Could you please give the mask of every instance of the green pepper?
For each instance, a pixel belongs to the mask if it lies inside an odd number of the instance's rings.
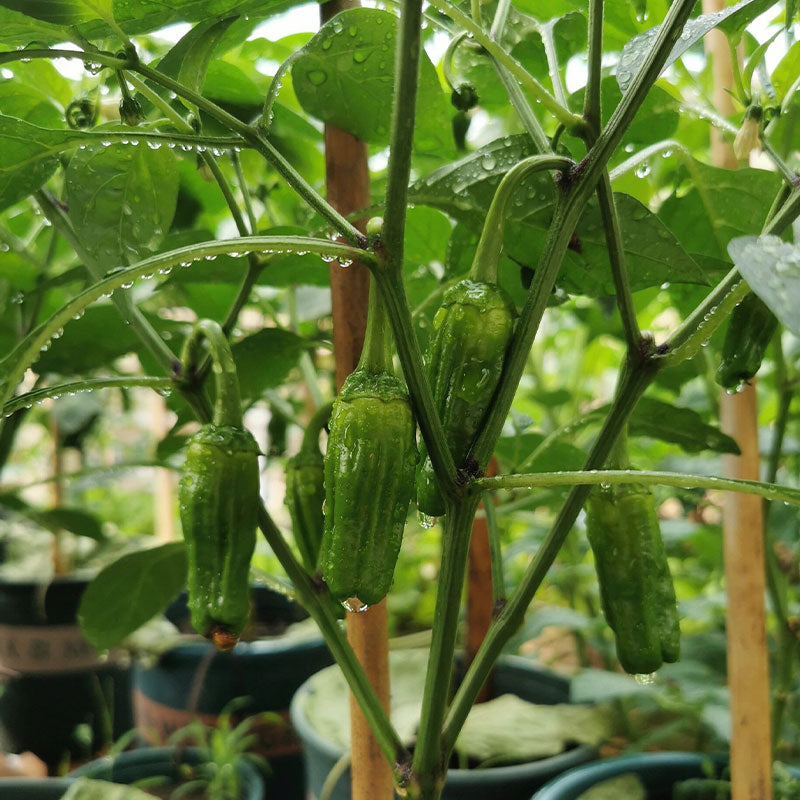
[[[675,662],[680,656],[680,632],[675,593],[660,529],[654,498],[648,487],[634,483],[594,488],[587,499],[586,516],[586,529],[594,555],[605,617],[615,636],[617,655],[624,669],[633,674],[654,672],[664,662]],[[618,468],[630,468],[625,457],[613,465]]]
[[[717,383],[729,390],[736,390],[755,376],[760,368],[765,352],[777,329],[778,321],[766,304],[754,293],[749,293],[732,312],[724,341],[721,361],[716,376]]]
[[[371,286],[367,333],[358,367],[345,381],[333,405],[325,459],[325,521],[318,566],[332,596],[353,611],[379,602],[389,591],[402,539],[414,481],[414,470],[417,458],[415,439],[416,425],[407,391],[393,373],[383,310],[375,288]],[[359,606],[351,605],[354,598],[358,600]]]
[[[285,502],[292,518],[294,538],[306,570],[310,574],[315,574],[324,527],[323,503],[325,499],[324,480],[324,459],[319,447],[319,434],[330,418],[331,404],[326,404],[319,409],[307,426],[299,452],[286,463],[286,491]]]
[[[203,320],[196,324],[184,347],[182,361],[185,379],[189,380],[195,372],[202,338],[208,339],[214,364],[217,391],[212,423],[203,426],[190,440],[179,486],[180,516],[188,554],[188,601],[193,627],[223,651],[234,647],[249,618],[249,567],[255,545],[259,495],[259,448],[254,438],[243,426],[237,375],[230,347],[223,331],[215,321]]]
[[[497,387],[513,329],[514,311],[512,301],[498,285],[481,281],[463,280],[448,290],[433,322],[434,332],[426,354],[426,367],[437,412],[442,423],[448,446],[457,467],[462,466],[475,436],[480,429]],[[438,517],[445,512],[445,506],[424,441],[420,445],[420,459],[416,480],[418,509],[425,514]]]

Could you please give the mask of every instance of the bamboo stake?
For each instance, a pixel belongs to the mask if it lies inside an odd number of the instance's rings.
[[[769,674],[766,648],[765,573],[763,538],[763,504],[758,498],[735,493],[724,493],[723,498],[723,527],[725,571],[728,599],[726,620],[728,677],[731,700],[731,771],[733,800],[772,800]],[[759,479],[756,387],[753,383],[736,395],[721,394],[720,412],[722,429],[736,440],[742,456],[726,456],[723,460],[724,474],[729,477]],[[712,62],[715,109],[726,116],[735,110],[727,90],[734,85],[731,53],[725,34],[715,29],[706,36],[706,51]],[[711,128],[712,162],[717,166],[735,168],[738,162],[717,128]],[[712,13],[724,7],[724,0],[703,0],[703,13]]]
[[[473,522],[468,558],[466,654],[465,668],[469,667],[485,637],[493,618],[494,609],[491,554],[487,521],[485,516],[476,516]],[[476,700],[477,703],[489,700],[490,681],[486,681]],[[487,477],[497,476],[497,462],[493,456],[487,470]]]
[[[361,351],[366,323],[369,288],[369,272],[363,265],[356,263],[344,270],[336,261],[330,264],[334,346],[337,388],[357,364]],[[325,125],[325,149],[327,200],[341,213],[345,215],[369,206],[370,198],[366,144],[333,125]],[[352,693],[350,699],[351,735],[351,797],[355,800],[393,800],[394,788],[391,768],[384,757]],[[389,709],[388,622],[385,600],[363,612],[347,614],[347,637],[385,708]],[[333,0],[320,6],[323,23],[339,12],[360,5],[349,0]]]

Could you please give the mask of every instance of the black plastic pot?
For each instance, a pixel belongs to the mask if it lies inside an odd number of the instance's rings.
[[[558,755],[523,764],[496,767],[479,770],[452,769],[448,771],[442,800],[528,800],[533,792],[558,774],[596,758],[596,750],[581,745]],[[569,680],[532,665],[525,658],[507,657],[500,660],[494,674],[493,687],[496,694],[512,693],[527,701],[544,704],[569,702]],[[311,726],[304,712],[304,697],[312,690],[309,680],[300,687],[291,704],[291,720],[304,745],[307,783],[311,798],[318,798],[323,784],[330,771],[344,753],[339,746],[324,738]],[[350,774],[349,769],[342,774],[331,796],[331,800],[350,800]]]
[[[230,653],[218,653],[206,642],[193,642],[178,646],[163,654],[155,666],[147,668],[136,666],[133,671],[133,697],[136,725],[141,737],[150,744],[163,744],[172,733],[197,718],[213,726],[226,705],[235,698],[249,698],[246,704],[236,709],[237,718],[264,711],[276,712],[282,719],[282,723],[262,723],[257,727],[258,743],[254,750],[269,762],[272,772],[266,781],[268,793],[283,800],[303,800],[305,788],[300,743],[289,722],[289,704],[294,693],[304,680],[333,661],[322,637],[316,635],[299,641],[288,636],[241,643]],[[303,614],[298,605],[286,601],[285,597],[264,587],[253,587],[253,600],[258,618],[268,626],[297,621]],[[169,610],[168,616],[179,625],[186,609],[179,602]]]
[[[31,779],[15,778],[0,778],[0,797],[4,800],[59,800],[68,791],[73,779],[63,778]]]
[[[65,578],[49,583],[0,581],[0,677],[6,681],[0,696],[0,750],[15,752],[30,750],[42,759],[52,772],[66,757],[73,761],[91,757],[101,751],[113,739],[132,727],[129,668],[99,661],[96,652],[83,636],[76,622],[77,607],[88,580]]]
[[[648,800],[671,800],[673,787],[677,783],[686,779],[706,777],[703,767],[710,759],[709,755],[677,752],[639,754],[598,761],[578,767],[550,782],[533,796],[532,800],[576,800],[582,794],[603,781],[626,774],[635,773],[646,787]],[[718,757],[713,759],[717,765],[724,763],[725,759]],[[800,770],[791,771],[800,777]]]
[[[73,777],[84,777],[112,782],[118,784],[132,784],[142,779],[163,776],[179,784],[182,779],[181,764],[197,765],[204,762],[206,757],[202,750],[195,748],[143,748],[124,752],[112,758],[108,757],[88,763],[71,773]],[[240,800],[264,800],[264,788],[260,773],[252,765],[245,761],[240,761],[237,767],[240,779]]]

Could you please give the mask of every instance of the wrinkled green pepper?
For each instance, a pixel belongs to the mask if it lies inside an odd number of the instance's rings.
[[[383,599],[390,589],[412,494],[417,453],[415,439],[416,426],[407,390],[392,372],[391,355],[383,308],[376,291],[372,286],[366,337],[359,366],[345,381],[333,405],[325,459],[325,522],[318,567],[333,597],[357,611],[348,601],[357,598],[361,605],[371,606]]]
[[[249,618],[249,567],[255,545],[259,495],[259,448],[253,436],[243,427],[236,370],[226,337],[217,323],[205,319],[196,325],[185,345],[182,359],[185,376],[191,376],[195,372],[200,340],[204,337],[208,339],[215,364],[217,395],[212,422],[202,427],[190,440],[179,485],[180,516],[188,553],[188,601],[193,627],[223,651],[234,647]]]
[[[778,323],[777,319],[771,311],[757,295],[750,292],[732,312],[724,341],[721,361],[716,376],[717,382],[725,389],[736,390],[755,376],[760,368],[766,350],[775,333]]]
[[[294,539],[307,572],[312,575],[316,572],[324,525],[323,503],[325,499],[324,480],[324,459],[319,447],[319,434],[330,418],[331,404],[326,404],[314,415],[305,431],[302,444],[298,453],[287,462],[286,471],[286,494],[285,501],[292,519]]]
[[[468,279],[459,282],[445,293],[443,303],[433,320],[434,332],[426,354],[426,368],[437,412],[442,423],[448,446],[457,467],[463,464],[473,440],[480,428],[497,387],[514,324],[514,307],[506,292],[496,284]],[[425,444],[420,443],[420,463],[416,475],[417,504],[421,513],[440,517],[446,510]]]
[[[614,632],[618,658],[624,669],[633,674],[654,672],[664,662],[675,662],[680,656],[680,633],[675,594],[658,520],[653,495],[645,485],[617,485],[593,489],[588,498],[586,524],[588,536],[594,555],[604,613],[607,621]]]

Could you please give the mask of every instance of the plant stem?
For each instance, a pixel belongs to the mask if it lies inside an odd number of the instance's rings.
[[[551,25],[539,25],[538,30],[543,43],[551,81],[556,99],[564,108],[568,108],[568,102],[566,90],[561,75],[553,34],[553,29]]]
[[[319,589],[298,562],[280,531],[262,505],[260,510],[259,525],[269,545],[290,579],[302,604],[314,619],[323,635],[332,655],[342,671],[366,718],[381,749],[394,769],[396,780],[402,781],[403,766],[408,763],[410,757],[382,706],[356,656],[344,636],[332,608],[329,595],[323,595],[328,602],[324,602]]]
[[[422,798],[437,797],[444,780],[446,759],[443,755],[441,733],[449,696],[452,667],[459,617],[461,592],[464,584],[471,525],[480,497],[478,492],[460,502],[449,504],[444,523],[442,557],[438,581],[432,638],[424,689],[418,737],[414,752],[412,785],[409,789],[409,796]]]
[[[595,136],[599,134],[601,123],[601,91],[602,68],[602,48],[603,0],[590,0],[588,28],[588,40],[587,81],[585,91],[583,114],[584,119]]]
[[[546,153],[551,151],[550,143],[540,123],[516,80],[501,63],[492,57],[492,63],[499,78],[505,89],[514,108],[517,112],[523,125],[533,141],[538,152]]]
[[[512,74],[517,81],[547,110],[569,129],[580,129],[583,120],[564,107],[517,61],[510,55],[479,26],[475,23],[461,10],[446,0],[431,0],[431,5],[449,17],[461,28],[467,31],[477,43],[481,45],[487,52]]]
[[[400,275],[402,271],[407,198],[416,111],[417,86],[420,51],[422,0],[404,0],[395,52],[395,82],[392,112],[389,162],[387,168],[387,183],[382,238],[387,255],[386,268],[391,275]]]
[[[71,59],[78,59],[88,63],[93,63],[113,69],[127,69],[131,66],[126,58],[120,59],[106,53],[69,50],[63,50],[55,48],[25,48],[0,53],[0,64],[21,60],[25,61],[35,59],[56,59],[60,58]]]
[[[283,79],[285,74],[296,58],[299,51],[296,51],[280,64],[273,77],[266,96],[258,126],[264,137],[268,137],[272,122],[274,118],[274,106],[281,88]]]
[[[377,268],[373,273],[373,278],[378,286],[390,324],[417,421],[428,451],[441,491],[448,497],[458,497],[462,491],[457,477],[455,465],[447,443],[441,421],[436,410],[430,385],[426,377],[422,356],[413,327],[402,277]]]
[[[578,471],[569,471],[511,475],[476,479],[470,486],[476,490],[489,491],[501,489],[547,487],[552,486],[575,485],[587,486],[596,485],[636,484],[673,486],[689,489],[699,488],[720,491],[731,491],[758,496],[794,505],[800,505],[800,489],[767,482],[723,478],[714,476],[656,471],[645,471],[618,469],[608,470],[592,468],[592,472]]]
[[[492,496],[487,492],[483,494],[482,502],[486,520],[491,556],[491,566],[493,597],[495,609],[505,602],[505,584],[503,560],[500,533],[497,517],[497,512]]]
[[[242,170],[241,163],[238,153],[232,151],[231,158],[237,178],[242,196],[242,199],[249,222],[249,233],[255,236],[258,232],[258,223],[252,205],[250,194],[245,177]]]
[[[535,155],[522,160],[516,164],[504,175],[494,195],[485,220],[470,271],[470,280],[497,283],[498,268],[503,241],[503,234],[508,205],[514,192],[523,180],[531,175],[544,170],[567,171],[574,165],[570,159],[553,155]]]
[[[380,297],[380,293],[374,281],[370,281],[367,323],[363,347],[361,355],[357,368],[372,374],[380,374],[393,371],[390,345],[391,341],[390,336],[386,323],[386,314]]]
[[[498,0],[498,2],[490,30],[489,35],[493,40],[498,41],[503,34],[511,6],[511,0]]]
[[[168,391],[172,386],[171,378],[164,377],[135,376],[123,376],[110,378],[94,378],[39,388],[17,396],[3,405],[0,415],[7,417],[21,409],[26,409],[49,398],[55,398],[80,392],[109,388],[123,388],[142,387],[151,388],[157,391]]]
[[[526,609],[557,555],[579,512],[590,490],[589,484],[573,487],[544,543],[529,566],[518,588],[493,624],[457,692],[449,710],[442,735],[444,759],[448,757],[474,700],[506,642],[523,621]],[[588,457],[584,469],[595,470],[603,465],[637,401],[657,372],[651,358],[623,367],[619,388],[612,407]],[[482,479],[472,485],[485,489],[485,481],[499,479]]]
[[[130,267],[114,271],[75,296],[45,321],[39,324],[0,361],[0,401],[8,400],[26,369],[35,362],[41,349],[46,347],[55,333],[79,315],[90,304],[122,287],[132,280],[152,275],[159,271],[168,271],[176,265],[188,265],[193,261],[224,254],[253,251],[312,252],[331,255],[348,260],[356,258],[374,266],[375,260],[372,254],[330,240],[301,237],[258,236],[219,241],[212,241],[190,245],[150,257]],[[165,371],[169,372],[178,362],[176,357]],[[205,414],[210,417],[210,408],[205,408]]]
[[[196,323],[184,343],[181,359],[182,373],[178,378],[179,383],[191,385],[196,381],[202,340],[207,339],[213,363],[216,386],[216,393],[213,417],[213,425],[241,428],[243,425],[240,392],[236,366],[228,339],[218,322],[204,319]]]
[[[557,273],[579,216],[603,171],[607,161],[658,75],[694,4],[694,0],[677,0],[671,7],[652,48],[605,129],[585,158],[574,171],[573,184],[564,186],[556,206],[544,249],[510,346],[494,405],[487,418],[485,426],[472,448],[472,455],[482,469],[488,461],[509,410],[529,352],[554,285]]]
[[[615,288],[616,299],[628,349],[632,354],[640,349],[642,336],[638,324],[625,259],[625,252],[619,220],[608,171],[604,170],[601,179],[597,185],[597,197],[606,238],[607,249]]]
[[[300,449],[301,452],[319,453],[319,440],[320,432],[329,424],[332,408],[332,402],[327,402],[319,406],[312,416],[305,428]]]

